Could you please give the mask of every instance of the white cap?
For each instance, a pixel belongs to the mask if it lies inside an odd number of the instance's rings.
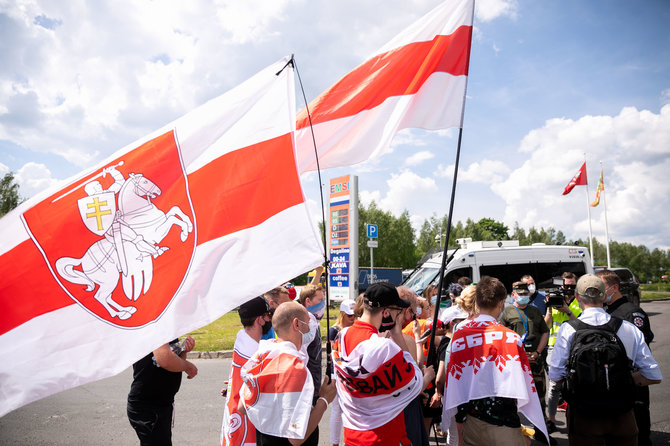
[[[354,311],[355,301],[354,301],[350,299],[346,299],[341,302],[340,307],[340,311],[343,312],[348,315],[353,315]]]
[[[456,319],[465,319],[469,316],[465,311],[461,310],[457,305],[453,305],[449,307],[441,310],[438,317],[444,325],[448,325],[451,322]]]

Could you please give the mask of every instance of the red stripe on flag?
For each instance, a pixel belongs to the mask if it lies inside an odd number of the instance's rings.
[[[415,94],[433,73],[442,72],[457,76],[468,75],[469,50],[472,33],[472,26],[460,26],[452,35],[438,35],[431,41],[413,43],[374,57],[353,70],[310,104],[311,119],[313,124],[355,115],[362,111],[371,109],[381,104],[390,97]],[[297,129],[310,125],[304,108],[297,117]]]
[[[304,201],[295,165],[291,135],[288,134],[225,154],[188,176],[190,192],[196,217],[198,234],[198,245],[222,236],[257,225],[280,212]]]
[[[196,216],[198,236],[198,245],[231,233],[258,225],[279,212],[304,201],[295,165],[291,135],[288,134],[228,153],[211,162],[188,177],[191,198]],[[27,240],[0,256],[0,271],[12,272],[0,277],[0,335],[34,318],[75,303],[61,288],[49,270],[43,257],[32,240]]]
[[[0,327],[0,334],[3,334],[37,316],[74,304],[75,302],[65,294],[48,269],[44,259],[32,240],[28,240],[21,243],[0,257],[0,268],[5,274],[0,275]]]
[[[267,394],[274,393],[282,393],[301,392],[305,385],[307,377],[307,371],[302,360],[295,356],[281,352],[279,355],[268,360],[266,355],[258,366],[249,372],[258,372],[257,379],[261,393]]]

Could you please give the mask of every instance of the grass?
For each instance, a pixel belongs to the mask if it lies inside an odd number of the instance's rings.
[[[658,291],[646,291],[642,290],[641,293],[641,300],[643,301],[647,300],[662,299],[670,299],[670,292]]]
[[[641,284],[639,288],[643,291],[657,291],[670,292],[670,283],[654,283],[650,284]]]
[[[242,328],[237,311],[231,311],[215,321],[208,325],[199,329],[189,333],[196,341],[194,350],[199,351],[209,351],[232,350],[237,333]],[[330,309],[330,325],[332,326],[335,322],[339,313],[339,309]],[[327,334],[326,327],[326,320],[325,315],[320,322],[321,326],[322,338],[324,341]]]

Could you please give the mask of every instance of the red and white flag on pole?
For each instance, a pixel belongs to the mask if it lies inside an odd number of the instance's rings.
[[[575,175],[570,181],[563,191],[562,195],[566,195],[572,191],[575,186],[584,185],[588,185],[587,181],[586,164],[584,163]]]
[[[311,102],[309,106],[321,169],[352,165],[383,154],[397,131],[407,128],[421,128],[432,130],[454,127],[461,127],[468,71],[473,19],[474,0],[447,0],[413,24]],[[317,169],[311,130],[307,114],[304,108],[298,115],[296,138],[298,168],[301,173]]]
[[[295,162],[293,140],[295,114],[293,69],[281,70],[290,59],[284,58],[225,94],[209,102],[149,136],[130,145],[68,183],[31,199],[0,220],[0,348],[6,358],[0,366],[0,416],[29,402],[72,387],[119,373],[151,350],[177,336],[203,326],[255,296],[319,264],[323,258],[322,249],[307,212]]]

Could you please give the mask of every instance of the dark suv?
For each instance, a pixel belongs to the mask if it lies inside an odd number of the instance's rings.
[[[616,273],[619,277],[621,282],[620,289],[621,294],[626,297],[631,302],[638,306],[640,305],[640,300],[641,296],[639,282],[631,271],[627,268],[609,268],[612,271]],[[593,271],[597,272],[608,268],[603,266],[596,266]]]

